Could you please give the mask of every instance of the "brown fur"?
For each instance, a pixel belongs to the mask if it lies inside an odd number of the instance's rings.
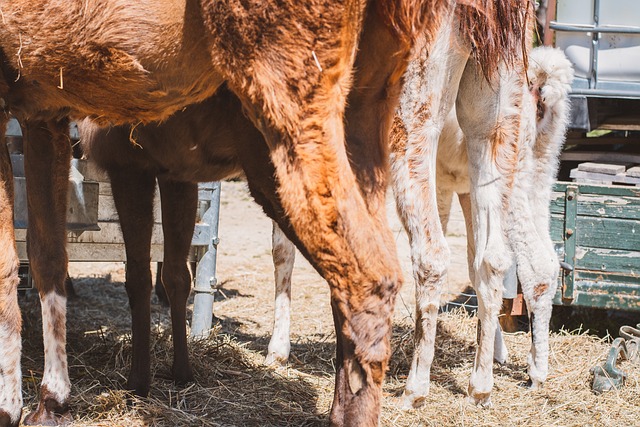
[[[302,7],[294,0],[200,1],[146,0],[134,3],[117,0],[64,1],[52,0],[35,4],[29,0],[1,1],[4,20],[0,28],[1,72],[5,83],[0,90],[9,110],[23,122],[30,147],[48,147],[40,154],[27,156],[33,182],[39,183],[29,193],[30,215],[30,257],[39,259],[33,265],[43,295],[53,290],[64,295],[64,206],[69,149],[64,147],[66,117],[90,117],[102,124],[164,120],[174,111],[210,96],[226,80],[267,142],[237,141],[238,153],[256,197],[331,284],[338,339],[338,382],[332,415],[334,425],[372,425],[377,423],[382,380],[389,355],[390,324],[395,294],[402,281],[392,236],[381,213],[380,196],[386,185],[386,135],[414,34],[430,21],[425,15],[437,16],[441,0],[425,0],[419,5],[406,0],[371,0],[377,5],[365,14],[369,1],[355,0],[344,2],[309,1]],[[368,113],[364,102],[351,111],[371,128],[349,125],[350,142],[345,146],[343,116],[357,44],[365,17],[371,32],[362,35],[364,59],[358,68],[371,72],[372,80],[364,79],[358,96],[378,98],[379,106]],[[362,387],[355,395],[341,369],[356,363],[360,368]],[[148,317],[147,309],[131,305],[135,325]],[[135,388],[146,382],[144,365],[131,370],[141,374],[132,380]],[[142,329],[142,341],[136,353],[146,346]]]
[[[524,69],[527,69],[526,56],[531,39],[529,24],[533,18],[533,4],[532,0],[458,0],[456,10],[460,24],[460,31],[472,46],[472,53],[488,81],[498,70],[498,66],[501,61],[509,65],[517,63],[521,54],[524,61]],[[527,6],[522,6],[524,1]]]

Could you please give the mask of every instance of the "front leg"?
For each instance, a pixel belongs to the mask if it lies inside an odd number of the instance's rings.
[[[15,239],[13,219],[13,206],[14,200],[12,167],[7,146],[3,141],[0,145],[0,248],[0,298],[0,338],[0,405],[0,427],[17,427],[22,414],[21,373],[20,361],[21,349],[21,316],[17,298],[17,287],[19,282],[18,271],[19,261],[15,243]],[[0,116],[0,131],[4,135],[7,121],[6,116],[3,112]]]
[[[40,296],[42,312],[45,360],[45,366],[40,392],[40,399],[37,409],[26,417],[24,422],[28,425],[65,425],[72,421],[69,399],[70,391],[66,350],[66,300],[65,281],[67,276],[66,223],[68,183],[71,155],[71,146],[68,134],[69,120],[23,122],[23,133],[25,141],[25,170],[27,185],[28,209],[28,223],[27,248],[33,277]]]
[[[282,231],[274,220],[273,222],[272,237],[272,254],[274,266],[275,292],[274,322],[273,331],[268,347],[268,352],[264,363],[267,365],[278,364],[285,364],[289,358],[290,350],[290,324],[291,302],[291,279],[295,258],[295,247]]]

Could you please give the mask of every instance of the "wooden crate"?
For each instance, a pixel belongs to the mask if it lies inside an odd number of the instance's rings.
[[[551,214],[551,234],[562,259],[574,268],[571,272],[561,272],[559,289],[554,302],[559,304],[585,306],[602,308],[640,311],[640,188],[611,185],[598,185],[579,183],[558,182],[555,186],[550,208]]]

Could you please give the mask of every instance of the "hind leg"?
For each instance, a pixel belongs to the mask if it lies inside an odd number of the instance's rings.
[[[198,200],[197,185],[193,183],[179,182],[160,179],[159,183],[162,205],[162,222],[164,237],[164,255],[162,271],[162,281],[170,303],[174,346],[174,359],[172,369],[174,381],[178,384],[184,384],[193,380],[193,374],[188,355],[186,327],[186,306],[191,286],[191,277],[187,263],[194,228]]]
[[[115,167],[108,170],[115,205],[117,209],[126,250],[126,281],[125,285],[129,301],[132,320],[132,363],[126,387],[139,396],[146,396],[149,392],[151,377],[149,348],[150,344],[150,299],[152,287],[150,264],[151,237],[153,225],[153,202],[155,190],[155,176],[151,173],[131,168],[121,168]]]
[[[469,397],[475,404],[490,405],[490,395],[493,384],[492,368],[498,318],[501,306],[504,275],[511,264],[511,256],[505,240],[505,212],[508,207],[508,196],[512,189],[516,164],[518,160],[518,137],[520,130],[520,111],[516,106],[521,104],[522,90],[521,76],[516,73],[507,75],[514,81],[507,80],[500,74],[500,80],[490,85],[473,63],[469,63],[462,78],[457,104],[458,120],[466,138],[469,158],[474,247],[473,276],[479,305],[478,346],[469,385]]]
[[[414,279],[416,288],[416,320],[413,358],[403,397],[403,406],[410,408],[422,405],[429,391],[431,367],[434,355],[437,315],[440,304],[440,295],[445,282],[449,259],[449,250],[442,227],[438,210],[435,176],[438,141],[445,119],[452,107],[456,92],[455,88],[463,70],[468,56],[464,49],[451,51],[452,21],[441,30],[428,56],[426,46],[410,65],[405,76],[406,82],[394,131],[391,158],[391,175],[398,213],[409,236]],[[415,87],[422,90],[416,93]]]
[[[274,324],[272,336],[268,346],[268,353],[265,359],[265,365],[278,364],[283,364],[287,362],[290,352],[290,322],[291,300],[291,277],[295,259],[295,246],[286,236],[279,227],[275,221],[273,221],[272,240],[272,253],[274,266],[275,286],[275,297]]]
[[[552,243],[547,226],[541,228],[536,219],[535,215],[548,215],[548,200],[534,200],[526,195],[538,189],[520,187],[530,187],[530,183],[536,182],[529,176],[519,176],[518,185],[511,198],[510,215],[511,219],[509,233],[511,246],[516,256],[517,272],[529,313],[532,337],[532,344],[528,359],[528,371],[532,388],[536,388],[542,385],[546,379],[548,372],[549,340],[549,324],[552,312],[552,301],[556,291],[559,269],[559,262]],[[526,175],[532,169],[525,167],[520,175]]]
[[[25,424],[32,425],[42,424],[53,425],[63,425],[69,423],[72,419],[69,403],[70,387],[66,350],[66,300],[65,283],[67,275],[66,230],[67,196],[71,154],[71,146],[68,135],[68,120],[42,122],[25,122],[23,129],[25,144],[25,173],[27,182],[28,214],[29,225],[27,239],[27,246],[33,278],[39,292],[42,312],[45,364],[38,407],[25,418]]]
[[[19,262],[15,242],[13,219],[13,205],[14,201],[13,180],[10,158],[7,146],[4,142],[0,144],[0,245],[3,249],[0,253],[0,308],[0,341],[2,345],[0,349],[0,427],[18,427],[22,411],[21,376],[20,358],[21,350],[21,316],[17,298],[17,287],[19,282],[18,271]],[[4,136],[6,125],[6,119],[4,113],[0,117],[0,130]]]

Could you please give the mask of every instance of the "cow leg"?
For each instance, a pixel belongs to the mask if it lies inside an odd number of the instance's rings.
[[[69,120],[45,121],[24,122],[23,127],[28,206],[28,224],[27,247],[31,271],[40,296],[42,313],[45,363],[38,408],[26,417],[24,422],[28,425],[64,425],[72,421],[69,403],[70,387],[66,350],[66,299],[65,283],[67,275],[66,231],[67,194],[71,155],[71,146],[68,134]]]
[[[146,396],[149,391],[151,377],[149,348],[150,344],[150,300],[152,285],[150,266],[150,252],[153,221],[153,204],[155,189],[155,176],[147,172],[130,168],[112,168],[108,170],[115,205],[117,209],[126,250],[126,281],[125,286],[129,300],[132,322],[132,363],[126,387],[138,396]]]
[[[428,54],[426,46],[417,51],[417,57],[410,65],[405,76],[405,90],[402,96],[392,144],[391,162],[392,180],[398,213],[409,236],[414,279],[416,287],[416,319],[413,360],[401,404],[406,408],[418,407],[424,404],[430,385],[430,371],[434,355],[437,315],[440,304],[440,297],[445,280],[450,254],[439,217],[435,181],[438,140],[446,118],[454,103],[457,85],[468,56],[464,49],[452,49],[453,13],[449,22],[444,24]]]
[[[17,288],[19,281],[18,273],[19,261],[16,248],[13,220],[13,206],[14,198],[12,169],[7,145],[2,141],[0,148],[0,243],[3,249],[0,253],[0,340],[2,344],[0,350],[0,427],[17,427],[21,418],[22,406],[20,357],[21,351],[21,316],[17,299]],[[7,120],[5,114],[0,114],[0,130],[4,136]]]
[[[295,258],[295,246],[286,236],[274,220],[273,222],[272,239],[272,254],[274,266],[275,286],[275,300],[273,333],[268,346],[268,352],[264,363],[267,365],[278,364],[285,364],[289,358],[290,350],[290,322],[291,300],[291,279]]]
[[[164,237],[164,254],[162,272],[162,281],[170,303],[174,346],[174,357],[172,371],[174,381],[178,384],[184,384],[193,380],[193,374],[188,355],[186,325],[186,306],[191,286],[191,276],[187,264],[194,227],[198,200],[197,184],[159,179],[162,208],[162,222]]]
[[[518,158],[521,111],[516,107],[522,103],[522,76],[517,73],[499,73],[500,81],[489,84],[475,64],[470,62],[462,78],[457,103],[457,116],[467,142],[470,169],[471,195],[475,250],[475,256],[473,261],[474,285],[478,298],[478,346],[469,385],[469,397],[472,402],[485,406],[490,404],[490,395],[493,385],[492,369],[498,317],[501,308],[504,275],[511,264],[511,254],[506,244],[504,232],[506,215],[502,215],[508,207],[508,200],[514,181],[514,173]]]
[[[295,138],[290,134],[263,127],[270,145],[259,142],[242,148],[239,153],[254,197],[278,223],[330,285],[338,338],[338,358],[336,395],[330,421],[335,425],[376,425],[379,415],[382,383],[390,351],[391,319],[395,297],[401,283],[401,273],[396,256],[394,239],[388,227],[384,227],[369,212],[347,158],[343,138],[341,110],[334,97],[322,100],[307,107],[326,119],[312,124],[306,122],[316,115],[303,113],[301,117],[292,121],[302,123]]]

